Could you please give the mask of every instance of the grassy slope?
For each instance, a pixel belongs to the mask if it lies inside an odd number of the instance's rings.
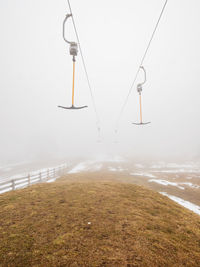
[[[0,195],[0,266],[119,266],[194,266],[199,266],[200,258],[200,217],[181,207],[159,194],[139,186],[113,181],[111,176],[105,179],[106,174],[88,174],[86,179],[83,175],[73,179],[62,179],[55,183],[38,185],[22,190]],[[98,179],[104,177],[104,180]]]

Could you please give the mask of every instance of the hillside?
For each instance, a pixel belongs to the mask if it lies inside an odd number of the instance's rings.
[[[100,172],[98,173],[70,174],[51,184],[40,184],[21,190],[0,195],[0,266],[79,266],[178,266],[199,266],[200,258],[200,217],[196,215],[161,195],[143,187],[118,181],[119,175]]]

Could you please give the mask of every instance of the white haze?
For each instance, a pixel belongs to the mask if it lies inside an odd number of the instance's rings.
[[[134,76],[161,10],[165,0],[121,0],[83,1],[71,0],[72,7],[96,102],[101,121],[102,135],[102,143],[97,143],[96,119],[80,56],[77,58],[76,102],[78,106],[88,104],[89,108],[81,111],[70,111],[58,109],[56,105],[70,105],[71,98],[72,70],[72,62],[68,52],[69,48],[62,38],[62,22],[68,10],[67,1],[40,0],[0,0],[0,6],[0,111],[1,130],[0,143],[0,162],[79,157],[103,154],[114,154],[123,156],[138,157],[142,159],[155,159],[174,158],[186,160],[200,158],[200,81],[199,76],[200,48],[200,18],[199,14],[200,4],[199,0],[169,0],[162,20],[144,64],[147,71],[147,82],[144,87],[143,110],[145,121],[152,121],[151,125],[141,128],[131,124],[139,119],[138,96],[134,87],[121,119],[117,144],[114,142],[116,138],[114,133],[115,123],[133,80]],[[67,26],[70,39],[75,39],[71,21]],[[138,82],[143,78],[139,75]]]

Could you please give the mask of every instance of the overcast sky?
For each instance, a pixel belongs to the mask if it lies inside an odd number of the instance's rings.
[[[139,119],[139,101],[135,86],[120,121],[118,137],[114,135],[115,124],[121,108],[127,95],[147,44],[154,28],[165,0],[129,0],[121,1],[117,0],[85,1],[71,0],[72,7],[79,35],[101,122],[102,134],[102,143],[97,143],[96,119],[80,55],[78,56],[77,63],[75,101],[77,105],[88,105],[90,108],[80,111],[70,111],[58,109],[56,105],[70,105],[71,99],[72,71],[72,60],[69,54],[69,48],[62,38],[62,23],[65,16],[69,11],[67,1],[40,0],[0,0],[0,7],[0,119],[1,123],[0,148],[0,162],[5,162],[10,160],[17,161],[29,159],[68,157],[75,156],[92,156],[100,154],[113,154],[143,158],[174,158],[187,159],[200,157],[200,81],[199,76],[200,48],[200,0],[169,0],[169,1],[154,40],[144,63],[147,73],[147,81],[143,90],[143,115],[144,121],[152,121],[151,125],[144,127],[138,127],[131,124]],[[67,29],[69,39],[75,40],[72,23],[68,22]],[[141,82],[142,74],[137,82]],[[117,137],[118,144],[114,144]]]

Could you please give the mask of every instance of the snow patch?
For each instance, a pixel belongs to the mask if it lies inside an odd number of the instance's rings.
[[[88,164],[83,162],[84,163],[80,163],[67,173],[70,174],[72,174],[81,172],[82,171],[86,171],[88,168]]]
[[[153,172],[166,173],[170,173],[174,174],[183,173],[199,173],[200,171],[200,167],[199,163],[191,162],[182,163],[176,164],[178,163],[171,163],[160,162],[152,164],[151,169],[158,169]]]
[[[174,163],[170,163],[166,164],[166,167],[169,168],[173,168],[178,169],[176,168],[189,169],[194,169],[198,170],[197,169],[199,170],[199,164],[192,162],[188,162],[190,163],[184,163],[180,164]]]
[[[109,171],[116,172],[120,172],[124,171],[124,169],[120,167],[115,168],[113,167],[108,167]]]
[[[43,177],[47,177],[47,173],[48,171],[50,172],[54,170],[55,169],[59,168],[63,168],[68,166],[70,165],[63,164],[55,167],[53,167],[45,168],[29,172],[30,173],[25,172],[27,173],[22,173],[17,175],[11,176],[9,180],[14,180],[20,178],[27,177],[28,175],[29,173],[31,177],[32,176],[37,175],[41,173],[41,174]],[[50,177],[52,175],[51,173]],[[57,169],[56,171],[58,171]]]
[[[157,183],[161,185],[168,186],[168,185],[176,187],[182,190],[186,189],[185,188],[181,186],[180,187],[177,183],[171,182],[164,180],[150,179],[152,180],[147,181],[150,182],[152,182]]]
[[[198,170],[194,170],[180,169],[176,169],[178,170],[172,169],[174,170],[160,170],[154,171],[152,172],[161,173],[173,173],[171,174],[180,173],[199,173],[200,171]]]
[[[199,215],[200,215],[200,206],[194,204],[188,201],[186,201],[178,197],[170,195],[165,192],[160,192],[160,194],[161,194],[168,197],[169,198],[182,206],[190,210]]]
[[[77,165],[67,173],[70,174],[79,173],[83,171],[97,171],[101,169],[103,165],[100,163],[98,163],[98,165],[96,161],[85,161],[87,162],[82,162]]]
[[[200,187],[200,186],[193,184],[189,182],[180,183],[183,185],[187,185],[187,186],[195,189],[199,189]]]
[[[95,160],[91,161],[91,160],[83,162],[80,163],[70,170],[68,173],[69,174],[79,173],[83,171],[97,171],[101,169],[103,165],[104,162],[117,163],[125,162],[124,161],[124,159],[118,156],[109,157],[105,156],[100,156]],[[113,167],[109,167],[109,170],[112,171],[122,171],[124,170],[120,167],[117,168],[117,169]]]
[[[109,171],[116,172],[118,170],[116,168],[110,167],[109,166]]]
[[[194,162],[180,163],[181,164],[175,163],[169,163],[163,162],[160,162],[156,163],[152,163],[154,164],[150,167],[153,168],[171,168],[178,169],[176,168],[192,169],[198,169],[200,168],[199,164]]]
[[[0,181],[0,183],[8,183],[0,186],[0,194],[10,191],[11,191],[12,188],[11,187],[12,180],[16,181],[15,182],[15,187],[16,189],[23,188],[28,186],[28,178],[27,180],[28,174],[29,174],[31,178],[31,185],[40,181],[40,178],[44,179],[45,178],[51,178],[55,180],[60,176],[52,177],[55,176],[53,170],[55,170],[55,174],[58,172],[60,167],[62,171],[68,165],[64,164],[61,165],[54,167],[42,169],[36,171],[32,171],[32,172],[15,175],[10,177],[6,179],[5,178]],[[38,177],[41,172],[41,177],[38,178]],[[48,172],[49,170],[49,174],[48,176]],[[17,163],[16,165],[18,165]],[[19,179],[21,180],[18,180]],[[6,188],[8,189],[5,189]]]
[[[11,191],[11,187],[3,190],[0,190],[0,194],[1,194]]]
[[[52,183],[56,181],[56,179],[51,179],[46,182],[48,183]]]
[[[149,173],[130,173],[130,175],[137,176],[143,176],[151,178],[155,178],[157,177]]]
[[[153,169],[157,169],[164,168],[166,166],[165,162],[159,162],[156,164],[154,164],[150,167]]]

